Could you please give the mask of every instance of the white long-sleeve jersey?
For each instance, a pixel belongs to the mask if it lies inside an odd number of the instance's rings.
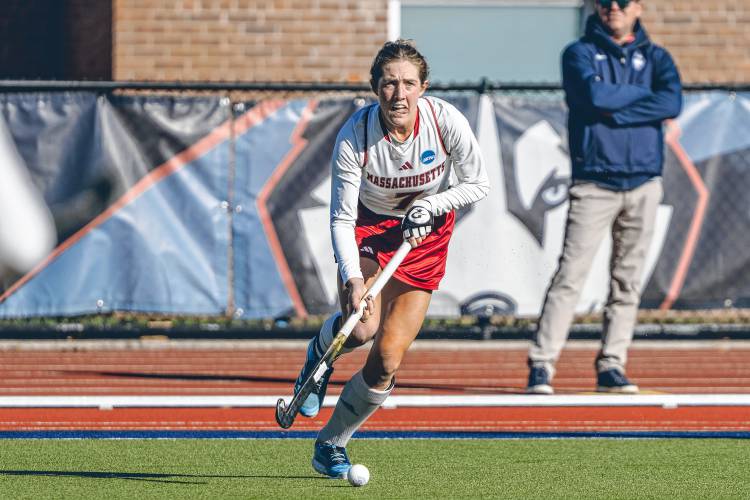
[[[484,161],[477,141],[466,118],[453,105],[434,97],[423,97],[418,100],[418,116],[412,136],[403,143],[395,142],[388,134],[380,120],[378,104],[368,106],[354,113],[341,129],[337,137],[332,159],[332,185],[330,219],[333,247],[343,282],[362,277],[355,235],[358,202],[377,214],[403,217],[409,206],[417,199],[429,201],[434,217],[470,204],[485,197],[490,189]]]

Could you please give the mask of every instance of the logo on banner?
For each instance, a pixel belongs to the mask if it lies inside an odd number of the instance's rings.
[[[569,155],[565,142],[565,124],[559,114],[537,112],[536,116],[520,120],[513,126],[509,126],[513,111],[503,107],[503,122],[499,121],[502,153],[502,170],[505,189],[500,192],[504,198],[500,204],[511,217],[496,213],[495,218],[501,225],[486,232],[504,235],[504,241],[516,250],[501,257],[503,268],[493,289],[473,291],[500,293],[505,299],[480,296],[479,304],[492,303],[499,311],[515,303],[514,314],[527,315],[539,314],[548,284],[557,267],[563,244],[568,206],[568,190],[572,172]],[[604,237],[589,265],[589,275],[581,292],[576,311],[595,311],[601,309],[607,296],[609,285],[609,259],[611,252],[611,238]],[[642,273],[642,282],[647,283],[666,235],[671,209],[662,205],[658,210],[652,247]]]

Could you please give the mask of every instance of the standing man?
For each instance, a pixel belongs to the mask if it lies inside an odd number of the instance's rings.
[[[530,369],[527,393],[551,394],[554,366],[565,343],[579,297],[591,264],[607,230],[613,242],[610,263],[610,293],[604,310],[602,345],[595,362],[598,392],[637,393],[638,389],[625,375],[627,350],[631,342],[640,300],[642,271],[654,229],[656,214],[662,195],[663,134],[662,121],[679,115],[682,101],[680,77],[671,56],[665,49],[652,43],[639,20],[643,8],[640,0],[596,0],[595,12],[587,21],[585,36],[565,48],[562,57],[563,85],[569,110],[568,125],[570,154],[572,163],[572,185],[569,190],[569,209],[562,255],[546,296],[534,341],[529,351],[528,364]]]

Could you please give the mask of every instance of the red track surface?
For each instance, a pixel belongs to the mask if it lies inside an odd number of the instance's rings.
[[[83,395],[288,395],[304,356],[304,345],[298,342],[292,348],[244,343],[223,349],[177,349],[165,344],[146,348],[101,350],[89,348],[0,351],[0,396]],[[659,408],[655,407],[494,407],[472,408],[409,408],[383,409],[374,415],[363,430],[496,431],[556,432],[573,431],[750,431],[750,406],[708,407]],[[491,343],[477,344],[467,343],[423,344],[409,352],[399,373],[395,394],[505,394],[522,392],[526,378],[525,344]],[[66,408],[0,408],[0,430],[238,430],[253,431],[278,430],[270,408],[179,408],[159,409],[117,408],[113,410]],[[630,351],[629,375],[644,391],[689,394],[750,393],[750,343],[707,343],[696,346],[647,342],[635,345]],[[558,394],[579,393],[593,389],[595,345],[572,342],[559,361],[555,384]],[[345,381],[363,363],[365,352],[356,352],[339,360],[329,393],[337,394]],[[291,430],[316,430],[324,423],[331,410],[326,408],[314,420],[299,418]]]
[[[361,430],[376,431],[408,431],[521,432],[575,432],[653,431],[750,431],[750,410],[746,407],[683,407],[672,409],[652,407],[602,407],[446,408],[410,408],[382,409],[374,414]],[[279,431],[271,408],[228,409],[224,408],[119,408],[112,410],[102,410],[87,408],[0,409],[0,431],[54,431],[77,430],[121,431],[130,430],[229,431]],[[290,431],[311,431],[321,429],[332,409],[325,409],[314,419],[298,418]]]

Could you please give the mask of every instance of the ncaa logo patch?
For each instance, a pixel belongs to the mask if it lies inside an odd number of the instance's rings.
[[[431,150],[425,150],[421,155],[420,159],[423,164],[429,164],[435,160],[435,152]]]

